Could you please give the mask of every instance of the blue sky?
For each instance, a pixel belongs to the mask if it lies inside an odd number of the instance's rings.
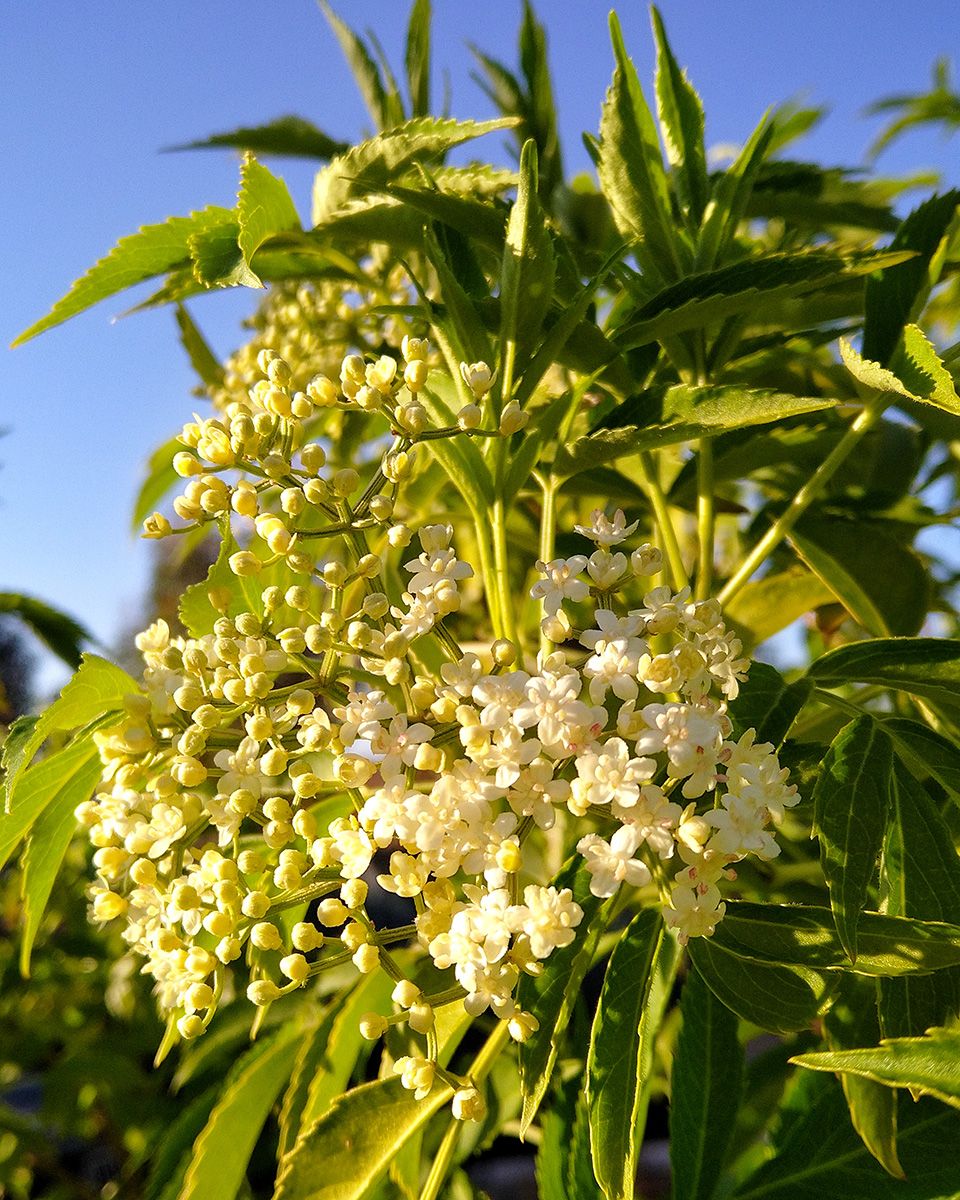
[[[232,204],[238,161],[230,152],[158,153],[164,146],[288,113],[301,113],[338,137],[354,138],[366,130],[366,117],[334,40],[312,0],[167,0],[86,0],[37,0],[5,6],[0,67],[6,185],[0,193],[6,271],[0,306],[0,341],[4,346],[51,305],[83,270],[135,227],[211,203]],[[140,612],[151,549],[130,531],[129,512],[146,455],[190,416],[193,379],[176,339],[172,315],[164,310],[112,321],[130,302],[121,296],[15,351],[0,354],[0,590],[23,590],[71,611],[107,643]],[[791,97],[831,107],[823,126],[795,149],[828,164],[858,164],[879,123],[861,118],[864,105],[881,94],[926,88],[936,55],[958,55],[960,7],[952,0],[907,5],[889,0],[722,0],[666,0],[660,5],[675,52],[705,99],[710,144],[742,141],[768,104]],[[579,132],[596,130],[602,96],[612,70],[604,1],[541,0],[539,11],[547,26],[569,173],[587,168]],[[470,79],[469,41],[513,65],[520,0],[488,0],[484,5],[435,0],[435,91],[449,74],[455,117],[491,116],[488,102]],[[948,184],[960,183],[959,144],[920,132],[904,139],[880,160],[890,173],[936,167]],[[193,312],[217,350],[225,354],[242,340],[238,321],[256,304],[256,294],[218,294],[196,301]],[[400,65],[407,5],[399,0],[341,0],[339,9],[357,28],[374,27],[394,64]],[[625,36],[645,86],[652,80],[653,56],[646,6],[631,2],[619,6]],[[285,177],[303,213],[307,213],[311,167],[288,160],[270,164]],[[502,141],[494,134],[477,151],[503,158]]]

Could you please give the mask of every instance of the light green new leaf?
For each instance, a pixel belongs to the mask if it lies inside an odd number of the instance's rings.
[[[724,262],[727,250],[746,212],[758,173],[770,148],[775,126],[767,113],[761,120],[732,164],[714,185],[697,245],[696,265],[699,270],[708,270]]]
[[[91,738],[79,738],[66,748],[48,756],[25,771],[17,782],[15,806],[11,811],[0,814],[0,870],[5,865],[14,851],[49,805],[66,789],[73,789],[77,780],[86,780],[92,772],[91,763],[99,762],[97,749]]]
[[[304,1132],[294,1151],[285,1159],[278,1176],[273,1200],[361,1200],[407,1143],[450,1098],[452,1093],[448,1086],[437,1083],[425,1099],[417,1101],[396,1076],[362,1085],[340,1096],[325,1114]]]
[[[326,160],[346,150],[347,144],[331,138],[310,122],[296,115],[287,115],[255,127],[241,127],[231,131],[212,135],[207,138],[171,147],[170,150],[187,150],[211,148],[232,148],[261,154]]]
[[[818,685],[835,686],[851,682],[875,684],[905,691],[918,696],[954,704],[960,701],[960,640],[918,637],[879,639],[852,643],[827,652],[810,667],[807,673]]]
[[[14,341],[14,347],[65,321],[104,299],[140,282],[189,263],[191,257],[189,242],[192,235],[234,222],[234,212],[221,207],[211,206],[186,217],[173,217],[162,223],[143,227],[137,232],[120,239],[116,246],[74,283],[64,297],[56,303],[48,314],[29,328]]]
[[[222,386],[224,370],[200,330],[183,304],[176,304],[175,314],[180,334],[180,340],[196,373],[203,384],[210,388]]]
[[[894,743],[897,753],[891,777],[891,808],[881,864],[881,897],[886,913],[937,921],[960,923],[960,863],[951,832],[927,790],[913,778],[901,759],[899,743]],[[879,994],[880,1026],[884,1037],[914,1036],[931,1027],[942,1025],[960,1016],[960,969],[956,967],[927,975],[881,980]]]
[[[203,1130],[194,1143],[192,1159],[177,1200],[234,1200],[244,1181],[248,1162],[260,1133],[281,1089],[288,1078],[295,1058],[300,1030],[292,1021],[270,1037],[257,1042],[236,1061],[226,1077],[220,1096]]]
[[[835,594],[818,576],[800,566],[796,565],[747,583],[724,608],[724,617],[743,642],[745,649],[750,650],[812,610],[833,600]]]
[[[508,220],[501,272],[500,291],[501,324],[500,341],[504,376],[509,372],[511,383],[515,379],[514,368],[522,369],[539,334],[552,301],[555,275],[555,259],[552,242],[546,227],[544,214],[537,197],[538,182],[536,145],[531,139],[524,144],[521,154],[517,195]]]
[[[735,1127],[742,1083],[744,1055],[737,1036],[738,1023],[735,1014],[718,1000],[695,969],[688,975],[681,997],[682,1022],[671,1077],[670,1114],[670,1139],[672,1194],[675,1200],[709,1200],[714,1194],[729,1143]]]
[[[661,405],[653,396],[646,398],[645,406],[636,408],[636,415],[644,419],[644,424],[610,429],[603,428],[581,437],[558,452],[554,465],[554,474],[563,477],[613,461],[620,457],[751,426],[764,424],[834,406],[835,400],[822,397],[802,397],[767,389],[753,389],[736,386],[698,387],[679,385],[668,389]]]
[[[701,100],[673,55],[659,11],[652,6],[651,17],[657,49],[656,92],[659,124],[669,163],[675,170],[682,203],[688,208],[693,228],[699,227],[707,202],[709,187],[704,141],[704,112]]]
[[[788,1033],[807,1028],[825,1010],[836,982],[829,974],[804,966],[760,962],[730,951],[713,937],[690,939],[688,952],[695,968],[721,1003],[747,1021],[773,1033]]]
[[[65,778],[61,787],[46,805],[30,829],[21,859],[20,891],[23,902],[23,919],[20,954],[21,975],[28,976],[32,948],[58,871],[77,827],[75,811],[78,805],[90,798],[102,773],[102,767],[95,743],[86,740],[81,743],[87,751],[87,757]],[[10,818],[0,817],[0,837],[4,822]]]
[[[733,1193],[734,1200],[816,1200],[842,1196],[843,1200],[954,1200],[960,1171],[960,1140],[956,1136],[956,1114],[930,1100],[907,1106],[900,1119],[899,1155],[907,1180],[891,1180],[871,1156],[851,1125],[841,1089],[832,1081],[824,1081],[824,1088],[789,1126],[778,1146],[776,1156],[765,1163]]]
[[[211,566],[204,580],[190,586],[181,595],[178,608],[180,620],[191,637],[201,637],[210,632],[217,617],[224,615],[235,617],[243,612],[263,613],[262,591],[275,579],[276,565],[264,568],[256,575],[235,576],[229,566],[229,559],[239,548],[230,529],[229,519],[221,523],[221,542],[217,559]],[[225,597],[229,597],[226,610],[222,611],[211,603],[210,592],[215,589],[222,591]],[[250,548],[253,553],[269,553],[262,543],[254,542]]]
[[[241,180],[237,204],[237,215],[239,230],[237,241],[245,263],[252,271],[254,255],[269,237],[301,228],[297,212],[284,181],[273,174],[249,153],[245,156],[241,171]]]
[[[137,495],[132,516],[132,527],[135,532],[140,532],[144,520],[154,512],[159,504],[181,479],[173,467],[173,458],[179,452],[184,450],[184,445],[177,436],[155,448],[148,460],[146,473]]]
[[[809,1069],[833,1072],[851,1072],[888,1086],[909,1088],[915,1093],[931,1096],[960,1109],[960,1029],[933,1029],[923,1037],[886,1039],[877,1047],[838,1051],[815,1052],[794,1057],[791,1061]]]
[[[9,613],[23,621],[40,640],[55,654],[73,668],[78,667],[82,656],[81,645],[92,640],[92,636],[86,628],[73,618],[36,598],[18,593],[0,592],[0,613]]]
[[[640,1118],[645,1105],[644,1093],[652,1061],[652,1046],[661,1013],[647,1011],[657,972],[676,959],[677,945],[665,930],[659,910],[645,909],[638,913],[620,936],[609,961],[592,1028],[585,1083],[589,1111],[591,1148],[595,1176],[608,1200],[632,1200],[638,1158],[645,1122]]]
[[[828,884],[832,909],[841,941],[851,960],[857,958],[857,926],[876,872],[890,804],[890,779],[893,761],[892,743],[872,717],[866,715],[856,719],[843,728],[832,743],[823,763],[814,794],[815,816],[814,829],[819,840],[821,864]]]
[[[43,743],[52,733],[72,730],[97,720],[109,712],[121,709],[125,697],[139,691],[139,685],[122,669],[95,655],[85,654],[79,669],[62,690],[58,699],[43,712],[26,737],[18,740],[15,759],[5,759],[3,784],[6,812],[14,812],[20,800],[19,781]]]
[[[610,29],[616,64],[612,82],[606,96],[601,117],[598,172],[602,190],[609,201],[619,232],[640,242],[638,253],[649,260],[664,279],[671,280],[681,276],[685,254],[671,212],[670,196],[654,119],[645,99],[635,68],[625,49],[618,18],[611,12]]]
[[[853,1125],[871,1153],[890,1175],[902,1179],[904,1173],[897,1154],[897,1095],[895,1091],[853,1074],[843,1074],[841,1080]],[[876,985],[867,978],[849,974],[841,978],[837,996],[822,1022],[830,1050],[844,1050],[873,1045],[880,1039],[877,1005]]]
[[[865,358],[843,337],[839,342],[841,358],[850,372],[863,386],[881,393],[892,393],[908,399],[929,404],[955,415],[960,415],[960,402],[953,379],[924,333],[915,325],[907,325],[903,332],[903,338],[887,367]]]
[[[258,275],[251,271],[245,260],[238,241],[240,230],[235,218],[212,228],[199,231],[191,235],[188,242],[194,278],[204,289],[241,286],[261,289],[263,284]]]
[[[887,977],[924,974],[960,964],[960,925],[868,912],[861,913],[858,929],[858,953],[856,963],[852,964],[840,940],[831,911],[820,906],[764,904],[728,900],[725,915],[712,937],[697,942],[754,962],[803,967],[818,971],[854,971],[859,974]]]
[[[878,523],[821,515],[805,515],[792,529],[790,539],[798,555],[860,624],[875,636],[916,634],[926,618],[930,587],[929,577],[919,556],[888,533]]]
[[[524,1133],[529,1127],[546,1092],[576,1000],[606,923],[607,907],[589,891],[590,877],[578,858],[571,858],[552,882],[559,889],[570,888],[584,915],[575,939],[570,944],[553,950],[540,976],[523,975],[518,990],[518,1002],[522,1009],[533,1014],[539,1022],[538,1030],[518,1048],[519,1075],[523,1104],[521,1128]]]

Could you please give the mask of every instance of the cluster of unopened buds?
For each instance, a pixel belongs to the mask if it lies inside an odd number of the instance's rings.
[[[222,614],[199,636],[174,638],[161,620],[137,638],[145,663],[142,687],[116,725],[96,734],[104,767],[101,789],[77,811],[95,847],[94,919],[121,919],[126,941],[155,981],[158,1003],[181,1038],[195,1038],[210,1024],[233,963],[246,959],[252,1004],[264,1007],[330,968],[351,961],[361,974],[384,970],[393,979],[394,1012],[363,1017],[362,1032],[373,1039],[400,1023],[425,1041],[425,1052],[396,1059],[403,1084],[423,1096],[438,1077],[455,1087],[455,1115],[479,1117],[483,1100],[469,1081],[453,1078],[437,1061],[436,1011],[457,1000],[474,1016],[490,1010],[520,1042],[536,1031],[536,1019],[517,1004],[517,983],[575,938],[584,914],[569,889],[529,879],[538,832],[576,820],[584,827],[575,845],[595,897],[612,897],[625,884],[662,910],[681,941],[711,934],[725,911],[719,884],[748,853],[767,860],[779,852],[769,829],[797,799],[770,745],[756,745],[752,730],[734,741],[726,709],[748,667],[715,602],[650,584],[663,565],[654,546],[617,550],[636,533],[620,511],[575,528],[594,551],[536,565],[546,648],[528,661],[506,640],[464,651],[443,620],[460,608],[462,583],[474,573],[454,552],[452,527],[439,523],[418,529],[419,553],[400,554],[406,585],[390,599],[388,558],[414,535],[392,519],[403,472],[395,465],[419,437],[467,435],[482,426],[493,374],[485,364],[463,364],[460,374],[472,398],[451,428],[433,426],[419,400],[428,375],[426,343],[406,338],[398,359],[345,357],[338,384],[325,377],[292,394],[286,362],[266,352],[245,412],[186,426],[176,469],[190,481],[174,508],[191,525],[218,518],[233,546],[232,513],[253,526],[228,565],[238,577],[265,575],[259,610],[230,613],[230,593],[209,592]],[[307,435],[312,413],[325,406],[355,406],[387,416],[396,437],[359,500],[357,471],[324,472],[325,451]],[[384,928],[371,915],[377,890],[400,896],[412,907],[410,924]],[[411,949],[447,978],[441,990],[423,991]],[[491,436],[508,436],[524,422],[507,404]],[[165,533],[164,518],[153,517],[148,532]],[[286,587],[268,574],[279,564]]]

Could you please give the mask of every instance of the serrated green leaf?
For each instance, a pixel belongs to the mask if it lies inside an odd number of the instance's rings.
[[[725,607],[724,615],[727,622],[742,640],[746,649],[750,650],[815,608],[832,601],[834,593],[815,574],[799,566],[794,566],[782,571],[748,582]]]
[[[140,282],[188,263],[190,259],[189,239],[192,235],[233,221],[233,213],[227,209],[212,206],[185,217],[173,217],[162,223],[142,227],[138,232],[120,239],[116,246],[74,283],[64,297],[56,303],[47,315],[18,336],[12,346],[18,345],[80,313],[100,301]]]
[[[361,1200],[376,1181],[384,1175],[390,1163],[403,1147],[450,1098],[453,1092],[447,1085],[437,1083],[427,1098],[417,1101],[412,1092],[405,1090],[398,1077],[363,1084],[340,1096],[323,1117],[306,1130],[294,1152],[286,1158],[278,1177],[273,1200]]]
[[[137,495],[132,516],[132,527],[135,532],[140,532],[144,520],[154,512],[159,504],[177,484],[181,478],[173,468],[173,457],[185,447],[178,437],[174,437],[154,450],[147,462],[147,471]]]
[[[431,0],[416,0],[411,7],[407,30],[405,54],[405,63],[411,115],[415,117],[428,116],[430,111],[430,78],[431,56],[430,30],[431,22]]]
[[[180,340],[189,359],[201,382],[209,388],[220,387],[223,381],[224,370],[200,330],[183,304],[177,304],[175,313],[180,335]]]
[[[696,970],[687,977],[681,997],[682,1022],[671,1075],[670,1115],[672,1195],[677,1200],[709,1200],[714,1194],[736,1121],[742,1083],[744,1056],[737,1036],[738,1024],[736,1016],[714,996]]]
[[[806,251],[792,254],[778,253],[751,257],[740,262],[713,270],[691,273],[647,298],[615,334],[615,342],[620,349],[627,350],[756,310],[768,311],[773,302],[825,291],[844,285],[889,263],[902,261],[905,255],[886,252],[871,252],[841,256],[821,251]]]
[[[877,684],[935,700],[956,703],[960,698],[960,640],[918,637],[877,639],[849,644],[823,654],[806,672],[818,685],[835,686],[850,682]]]
[[[238,222],[233,217],[230,221],[194,233],[187,239],[195,280],[205,288],[242,286],[260,289],[264,285],[258,275],[251,271],[244,258],[238,242],[240,231]],[[181,299],[179,294],[174,298]]]
[[[245,1178],[248,1161],[264,1123],[292,1069],[300,1029],[292,1022],[276,1033],[256,1043],[236,1061],[227,1076],[221,1093],[204,1128],[195,1141],[192,1156],[178,1200],[234,1200]]]
[[[598,171],[601,187],[609,202],[619,232],[639,242],[638,253],[652,264],[661,277],[670,280],[680,276],[686,257],[671,215],[670,196],[654,119],[647,104],[634,65],[626,53],[618,18],[611,12],[610,29],[616,64],[612,82],[606,96],[601,117]]]
[[[394,181],[416,160],[430,162],[457,145],[494,131],[512,126],[516,121],[505,119],[482,122],[460,122],[446,118],[416,118],[351,148],[319,171],[314,182],[312,220],[315,226],[324,226],[350,201],[377,190]]]
[[[896,1147],[897,1125],[897,1092],[871,1081],[852,1074],[843,1074],[841,1080],[853,1125],[871,1153],[890,1175],[900,1179],[904,1177]],[[876,987],[866,978],[845,974],[839,983],[838,994],[822,1021],[830,1050],[842,1050],[873,1045],[880,1040],[880,1031],[877,1013]]]
[[[273,174],[249,153],[245,156],[241,171],[241,180],[237,203],[237,216],[239,228],[237,243],[247,266],[252,270],[255,254],[269,237],[301,228],[297,212],[284,181]]]
[[[538,178],[536,146],[532,139],[524,144],[521,154],[517,195],[508,220],[500,280],[500,307],[501,311],[500,342],[503,368],[515,380],[514,368],[522,370],[534,346],[552,302],[556,268],[554,250],[537,196]]]
[[[590,892],[590,875],[575,856],[566,863],[552,883],[559,889],[570,888],[584,915],[576,937],[569,945],[553,950],[540,976],[522,976],[518,991],[518,1002],[523,1010],[532,1013],[539,1021],[539,1028],[526,1042],[520,1043],[518,1054],[520,1084],[523,1101],[521,1125],[524,1132],[529,1127],[546,1092],[582,981],[589,967],[606,922],[606,910],[602,901]]]
[[[870,1155],[850,1124],[842,1091],[831,1080],[789,1128],[774,1157],[742,1183],[733,1194],[735,1200],[813,1200],[833,1196],[853,1200],[953,1200],[960,1166],[960,1143],[956,1137],[956,1115],[931,1100],[907,1107],[900,1120],[899,1153],[907,1181],[892,1181]]]
[[[881,896],[885,911],[893,915],[960,923],[960,862],[950,830],[927,791],[912,776],[899,758],[899,743],[894,743],[897,753],[891,777],[891,809],[881,865]],[[885,1037],[917,1035],[929,1027],[942,1025],[960,1015],[960,968],[951,968],[920,977],[881,980],[879,998],[881,1028]]]
[[[718,264],[723,264],[729,247],[745,214],[758,174],[766,156],[770,151],[775,127],[767,113],[761,120],[731,165],[714,184],[696,249],[696,267],[702,270],[709,270]]]
[[[803,966],[759,962],[730,951],[714,937],[690,939],[688,952],[695,967],[719,1001],[745,1020],[773,1033],[788,1033],[807,1028],[824,1011],[836,981],[827,973]]]
[[[347,149],[347,143],[332,139],[310,122],[296,115],[286,115],[258,126],[238,128],[232,131],[215,134],[203,139],[170,147],[171,150],[188,150],[210,148],[232,148],[261,154],[326,160]]]
[[[0,613],[9,613],[23,621],[40,640],[56,655],[74,669],[79,666],[82,654],[81,644],[94,640],[88,630],[72,617],[33,597],[11,592],[0,592]]]
[[[640,1117],[652,1056],[652,1042],[656,1035],[658,1022],[645,1019],[660,1016],[646,1012],[659,961],[674,961],[677,945],[665,930],[659,910],[646,909],[637,914],[618,939],[608,965],[592,1028],[585,1083],[589,1111],[591,1149],[595,1176],[608,1200],[632,1200],[640,1145],[644,1130]]]
[[[601,429],[581,437],[558,452],[554,465],[554,474],[562,477],[609,462],[624,456],[751,426],[764,424],[833,406],[837,401],[822,397],[803,397],[768,389],[749,389],[733,385],[702,388],[679,385],[668,389],[662,401],[650,393],[634,411],[644,424],[612,429]]]
[[[20,951],[20,971],[23,976],[28,976],[32,949],[55,879],[72,838],[77,830],[75,811],[78,805],[90,798],[103,771],[96,745],[91,741],[83,742],[88,756],[65,778],[62,786],[51,798],[30,828],[21,860],[20,890],[23,903],[23,916]],[[0,830],[9,818],[0,817]]]
[[[898,757],[906,764],[914,776],[920,778],[929,775],[952,795],[960,803],[960,748],[928,726],[908,718],[891,717],[884,719],[883,726],[885,731],[893,740]]]
[[[20,798],[18,788],[24,772],[46,739],[54,732],[73,730],[122,707],[124,698],[139,691],[138,684],[122,669],[95,655],[85,654],[78,670],[63,688],[58,699],[43,712],[26,737],[18,739],[16,759],[5,760],[4,788],[5,808],[8,813],[15,811]]]
[[[40,762],[27,768],[17,782],[15,792],[15,805],[10,812],[0,813],[0,870],[7,863],[13,853],[43,813],[65,789],[78,787],[77,780],[86,780],[92,773],[91,763],[97,758],[97,748],[88,737],[76,741],[64,749],[49,755]]]
[[[921,974],[960,964],[960,925],[866,912],[860,914],[856,963],[852,964],[840,940],[830,910],[816,906],[799,906],[727,901],[726,914],[711,939],[700,939],[697,945],[708,943],[730,953],[758,963],[806,967],[816,971],[854,971],[859,974],[887,977]]]
[[[886,365],[897,346],[905,325],[916,318],[940,272],[939,251],[952,226],[960,198],[960,191],[952,191],[940,196],[934,195],[920,205],[905,218],[891,244],[891,251],[912,251],[911,260],[883,268],[879,274],[867,281],[865,293],[865,314],[862,353],[865,359]]]
[[[704,110],[700,98],[673,55],[659,11],[652,6],[651,17],[657,50],[656,90],[658,119],[668,161],[675,171],[682,203],[688,208],[692,226],[698,229],[706,206],[709,188],[704,141]]]
[[[282,564],[274,564],[254,575],[236,576],[229,568],[229,557],[239,549],[228,521],[222,524],[220,549],[217,558],[209,569],[205,579],[187,588],[181,595],[178,608],[179,619],[191,637],[201,637],[210,632],[217,617],[223,615],[235,617],[242,612],[263,613],[262,591],[275,580],[283,569]],[[210,592],[215,589],[223,591],[224,596],[229,596],[226,611],[215,608],[210,599]],[[265,550],[263,543],[255,541],[250,548],[253,553]]]
[[[954,415],[960,415],[960,401],[952,377],[943,365],[931,343],[916,325],[908,325],[903,332],[903,339],[891,358],[889,367],[885,367],[860,355],[844,338],[840,339],[841,358],[853,376],[864,386],[882,393],[892,393],[914,401],[929,403]]]
[[[926,618],[930,587],[928,575],[919,556],[887,533],[878,523],[806,513],[791,531],[790,539],[799,556],[861,625],[875,636],[916,634]]]
[[[851,1072],[888,1086],[910,1088],[913,1092],[934,1097],[954,1107],[960,1107],[960,1030],[933,1029],[924,1037],[885,1039],[878,1047],[812,1053],[795,1056],[791,1062],[809,1069],[834,1072]]]
[[[756,743],[770,742],[779,749],[810,696],[812,688],[808,681],[800,680],[789,684],[775,668],[763,662],[756,661],[751,664],[748,679],[741,684],[739,693],[729,706],[735,736],[739,737],[750,728],[756,729]]]
[[[377,128],[384,129],[394,124],[396,115],[395,108],[398,97],[391,103],[380,71],[365,43],[333,10],[326,0],[317,0],[340,45],[368,111]]]

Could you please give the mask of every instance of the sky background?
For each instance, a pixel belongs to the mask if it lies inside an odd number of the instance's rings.
[[[194,378],[176,337],[172,311],[161,310],[113,320],[150,288],[113,298],[13,352],[4,348],[121,236],[141,226],[212,203],[233,206],[239,162],[231,151],[161,153],[161,148],[290,113],[303,115],[337,138],[356,139],[370,128],[337,44],[313,0],[84,0],[15,0],[4,5],[0,57],[5,184],[0,191],[4,277],[0,305],[0,591],[23,591],[69,611],[107,645],[141,616],[152,548],[131,530],[130,513],[147,454],[190,418]],[[673,48],[706,103],[708,145],[743,142],[768,105],[790,98],[830,107],[829,116],[792,152],[831,165],[858,165],[881,122],[861,115],[877,96],[926,89],[935,57],[960,52],[960,4],[955,0],[929,0],[922,5],[884,0],[663,0],[661,7]],[[612,68],[604,0],[540,0],[538,10],[547,27],[568,175],[589,168],[579,133],[595,129]],[[434,0],[434,87],[437,97],[449,76],[454,117],[491,117],[491,106],[471,78],[470,42],[514,67],[520,0]],[[936,168],[947,186],[960,184],[960,143],[925,131],[909,134],[880,158],[881,168],[893,174]],[[212,293],[193,302],[192,313],[220,355],[243,342],[239,322],[258,302],[256,292]],[[358,29],[373,27],[399,74],[408,5],[400,0],[341,0],[338,10]],[[619,6],[626,41],[648,93],[652,90],[653,52],[646,6],[631,2]],[[313,166],[294,160],[272,160],[306,219]],[[476,142],[476,154],[507,161],[502,135]],[[58,682],[59,670],[37,651],[42,688]]]

